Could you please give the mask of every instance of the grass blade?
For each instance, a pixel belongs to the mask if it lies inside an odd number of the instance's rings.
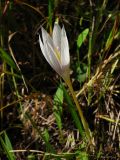
[[[15,69],[18,70],[16,66],[16,65],[12,59],[10,55],[8,55],[0,46],[0,56],[2,59],[4,61],[10,66]]]
[[[39,130],[34,122],[29,114],[26,112],[25,115],[26,118],[29,119],[33,127],[37,132],[42,139],[45,143],[46,147],[46,150],[51,152],[54,153],[55,153],[55,151],[51,144],[50,144],[48,140],[48,136],[45,135],[45,131],[44,133],[40,133],[42,132]]]
[[[0,135],[0,141],[3,148],[6,153],[7,156],[9,160],[15,160],[16,159],[14,154],[15,153],[11,152],[8,151],[13,150],[12,145],[9,138],[5,132],[4,133],[4,141],[3,139]]]

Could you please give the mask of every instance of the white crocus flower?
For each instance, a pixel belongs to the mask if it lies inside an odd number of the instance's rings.
[[[60,25],[59,27],[58,23],[55,23],[54,26],[52,36],[49,35],[43,27],[41,28],[42,34],[42,40],[40,36],[39,37],[39,41],[42,52],[44,56],[47,61],[56,72],[66,81],[69,77],[69,69],[70,63],[69,46],[68,41],[64,27],[63,26],[61,30]]]
[[[61,30],[60,25],[59,27],[58,23],[55,23],[54,26],[52,36],[49,35],[44,29],[45,28],[41,28],[42,32],[42,40],[40,36],[39,37],[39,41],[42,52],[44,56],[47,61],[56,72],[63,78],[65,82],[68,86],[71,93],[74,101],[78,110],[83,126],[86,132],[86,134],[89,140],[91,141],[91,132],[90,132],[88,124],[85,118],[84,117],[81,107],[80,107],[75,95],[70,78],[70,68],[69,70],[70,65],[70,61],[69,48],[68,41],[64,27],[63,26]]]

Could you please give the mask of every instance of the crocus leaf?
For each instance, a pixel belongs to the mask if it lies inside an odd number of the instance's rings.
[[[77,45],[79,49],[80,48],[82,44],[85,40],[89,32],[89,29],[87,27],[83,32],[79,34],[77,41]]]
[[[54,113],[55,117],[59,130],[63,129],[62,128],[62,122],[61,118],[62,112],[63,96],[63,91],[61,87],[61,85],[60,85],[57,90],[54,97],[54,108],[53,106],[54,110]]]
[[[46,128],[43,133],[44,139],[45,137],[46,142],[49,142],[50,137],[49,134],[48,130]]]

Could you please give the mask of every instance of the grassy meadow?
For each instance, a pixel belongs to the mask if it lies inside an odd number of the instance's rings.
[[[0,0],[0,160],[120,160],[120,4],[119,0],[110,1],[110,0],[49,0]],[[60,66],[61,72],[64,72],[60,57],[64,51],[66,55],[63,55],[66,63],[68,61],[69,70],[68,75],[70,78],[70,83],[67,83],[65,78],[61,74],[55,72],[58,66],[57,62]],[[52,39],[54,23],[60,26],[55,30],[56,46],[52,45],[55,40]],[[39,35],[43,41],[43,50],[40,44]],[[67,55],[66,50],[69,52],[70,63],[66,57]],[[58,60],[51,60],[49,56]],[[67,46],[67,38],[69,44]],[[60,46],[60,53],[58,48]]]

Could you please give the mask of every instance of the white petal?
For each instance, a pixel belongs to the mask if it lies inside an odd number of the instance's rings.
[[[69,47],[68,41],[64,27],[63,26],[61,33],[61,61],[62,67],[69,67],[70,63]]]
[[[60,60],[58,58],[57,54],[56,54],[54,49],[55,49],[53,42],[53,41],[49,35],[44,29],[45,28],[41,28],[42,32],[43,44],[41,39],[39,35],[39,40],[41,49],[44,56],[47,61],[55,71],[59,74],[61,74],[61,67],[62,69],[60,62]]]
[[[40,36],[39,34],[39,41],[40,47],[45,58],[46,58],[46,50]]]
[[[56,47],[53,42],[52,38],[50,36],[45,30],[46,29],[42,28],[42,35],[44,46],[46,43],[47,42],[53,51],[53,52],[49,54],[54,54],[57,59],[60,60],[60,53],[56,48]]]
[[[42,51],[43,52],[44,52],[44,48],[40,35],[39,36],[39,41],[40,47]]]
[[[49,64],[50,62],[50,58],[49,60],[48,52],[46,46],[46,44],[43,44],[41,38],[39,34],[39,41],[42,52],[42,53],[47,61]]]
[[[47,47],[47,52],[48,50],[47,54],[49,58],[49,63],[54,70],[61,76],[62,72],[62,68],[59,60],[57,59],[56,54],[52,47],[51,47],[49,43],[46,43]]]
[[[42,35],[43,43],[45,44],[47,40],[48,42],[48,44],[49,42],[52,47],[54,46],[52,38],[50,36],[43,27],[41,27]]]
[[[42,28],[42,38],[43,38],[43,43],[44,43],[44,45],[47,43],[48,43],[50,48],[50,47],[53,52],[51,52],[50,54],[54,54],[55,57],[59,60],[60,63],[60,53],[53,42],[52,38],[50,36],[46,31],[44,28]],[[61,46],[60,44],[59,44]],[[56,24],[57,25],[57,24]],[[59,28],[60,28],[60,27]],[[60,30],[61,30],[61,29]],[[61,35],[61,34],[60,34]],[[61,37],[61,36],[60,37]],[[48,53],[47,54],[48,54]]]
[[[60,46],[61,42],[61,30],[60,26],[56,23],[54,25],[53,32],[53,36],[52,34],[53,38],[53,42],[58,51],[61,53],[61,44]]]

